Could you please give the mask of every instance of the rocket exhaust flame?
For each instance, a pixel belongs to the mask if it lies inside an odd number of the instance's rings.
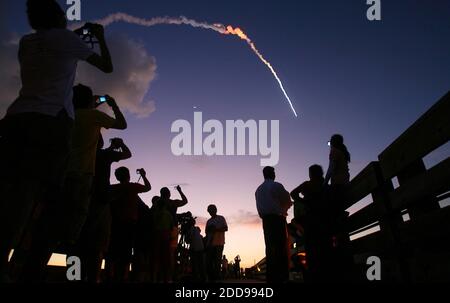
[[[197,28],[212,30],[225,35],[234,35],[245,41],[260,60],[260,61],[266,65],[278,83],[280,88],[289,104],[289,105],[293,113],[297,118],[297,113],[286,91],[285,90],[281,80],[270,62],[266,60],[249,37],[239,28],[234,28],[231,26],[226,26],[220,23],[210,24],[203,22],[199,22],[195,20],[187,18],[183,16],[177,18],[169,17],[156,17],[149,19],[138,18],[124,13],[115,13],[94,22],[104,25],[102,26],[107,26],[113,23],[122,21],[128,23],[149,27],[165,24],[171,25],[188,25]]]

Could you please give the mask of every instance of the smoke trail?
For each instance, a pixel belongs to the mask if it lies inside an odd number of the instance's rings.
[[[234,35],[247,42],[247,43],[251,49],[257,56],[268,68],[275,78],[286,99],[288,102],[293,113],[297,118],[297,113],[286,91],[285,90],[281,80],[273,67],[269,61],[267,61],[249,37],[239,28],[234,28],[231,26],[226,26],[220,23],[210,24],[203,22],[199,22],[195,20],[187,18],[183,16],[177,18],[169,17],[156,17],[149,19],[138,18],[124,13],[118,13],[112,14],[102,19],[95,21],[97,23],[107,26],[113,23],[122,21],[128,23],[149,27],[162,24],[177,25],[188,25],[193,27],[216,31],[221,34],[230,35]]]
[[[286,91],[285,90],[281,80],[276,72],[272,66],[270,62],[268,62],[256,47],[255,45],[247,35],[239,28],[234,28],[234,30],[232,26],[227,26],[227,29],[226,34],[231,34],[236,35],[247,42],[250,47],[253,51],[259,58],[269,69],[270,70],[277,81],[292,110],[295,116],[297,118],[297,114],[289,97]]]

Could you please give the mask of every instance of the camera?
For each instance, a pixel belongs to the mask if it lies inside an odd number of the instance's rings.
[[[191,212],[185,212],[187,213],[176,214],[176,222],[180,236],[177,247],[176,254],[176,263],[177,275],[189,275],[190,273],[191,262],[189,257],[190,255],[189,250],[189,246],[192,239],[190,234],[192,229],[195,225],[195,217],[193,217]]]
[[[85,25],[75,32],[78,34],[79,34],[81,39],[86,43],[90,45],[90,46],[92,50],[94,48],[94,44],[98,43],[92,33],[92,28],[93,24],[91,23],[86,23]]]
[[[110,141],[111,146],[114,148],[119,148],[120,146],[120,142],[121,144],[122,139],[118,138],[111,138]]]
[[[98,95],[94,96],[95,102],[95,106],[97,107],[107,102],[108,98],[105,96],[96,96]]]
[[[140,169],[138,169],[136,170],[136,174],[141,175],[142,175],[142,171],[144,171],[144,169],[142,168]]]
[[[95,103],[95,107],[97,107],[107,102],[108,98],[105,96],[101,96],[95,95],[94,97]]]
[[[176,215],[177,221],[177,225],[179,225],[181,226],[180,231],[181,234],[186,234],[189,229],[195,225],[195,219],[197,218],[194,218],[191,212],[187,212],[179,214]]]
[[[100,106],[102,104],[107,102],[107,97],[105,96],[95,96],[96,104],[96,106]]]

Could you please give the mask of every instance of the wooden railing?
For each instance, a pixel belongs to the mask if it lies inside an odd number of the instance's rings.
[[[355,262],[360,265],[361,280],[365,278],[365,263],[368,256],[379,256],[382,263],[382,281],[450,281],[450,207],[440,208],[439,201],[449,197],[450,185],[450,155],[439,163],[427,170],[422,159],[449,141],[450,137],[450,91],[380,154],[377,161],[372,162],[353,178],[350,184],[346,206],[350,207],[370,195],[373,202],[352,215],[347,219],[347,230],[351,235],[356,233],[361,234],[377,225],[380,230],[350,242]],[[394,188],[392,178],[397,178],[399,186]],[[404,221],[402,217],[406,212],[411,220]]]

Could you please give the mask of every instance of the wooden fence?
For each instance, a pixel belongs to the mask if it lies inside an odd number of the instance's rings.
[[[450,137],[450,91],[393,142],[378,156],[378,160],[367,165],[351,182],[348,194],[348,208],[370,195],[372,202],[348,218],[347,229],[350,235],[363,234],[376,226],[379,230],[352,241],[351,246],[355,262],[360,265],[360,278],[365,280],[365,269],[369,268],[365,263],[368,256],[377,256],[381,259],[382,281],[450,281],[450,207],[441,208],[438,202],[449,197],[450,185],[450,155],[439,163],[428,169],[425,166],[423,158],[449,141]],[[397,178],[398,187],[394,189],[393,178]],[[403,214],[409,214],[409,220],[403,220]]]

